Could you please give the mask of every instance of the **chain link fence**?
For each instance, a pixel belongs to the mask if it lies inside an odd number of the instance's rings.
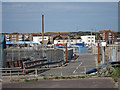
[[[24,61],[22,62],[26,61],[24,62],[29,61],[27,62],[32,61],[40,60],[44,58],[47,58],[47,62],[51,63],[52,62],[57,62],[61,61],[65,62],[65,56],[66,58],[65,54],[66,50],[64,49],[59,49],[49,48],[45,48],[44,50],[41,48],[34,48],[30,47],[32,48],[28,47],[30,48],[24,48],[20,49],[22,48],[10,49],[6,49],[4,50],[4,54],[6,58],[4,61],[4,66],[7,67],[6,62],[10,62],[9,63],[11,66],[13,62],[16,62],[17,64],[17,61],[21,64],[19,61]],[[68,60],[72,60],[71,59],[73,56],[73,49],[68,49],[67,51],[68,53],[67,58],[68,56]],[[43,54],[44,52],[44,56],[43,58]]]

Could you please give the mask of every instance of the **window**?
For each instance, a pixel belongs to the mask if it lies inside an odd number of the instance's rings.
[[[18,38],[21,39],[22,39],[22,35],[19,35]]]
[[[94,42],[94,40],[91,41]]]
[[[16,37],[16,35],[12,35],[12,37]]]
[[[90,38],[89,36],[88,38]]]
[[[90,40],[87,41],[90,42]]]
[[[58,42],[60,42],[59,40]]]

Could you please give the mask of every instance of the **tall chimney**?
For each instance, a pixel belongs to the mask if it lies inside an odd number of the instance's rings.
[[[44,15],[42,15],[42,56],[44,59]]]

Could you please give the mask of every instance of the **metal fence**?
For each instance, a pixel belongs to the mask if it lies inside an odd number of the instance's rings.
[[[65,51],[66,53],[65,49],[60,49],[48,48],[44,49],[44,50],[40,48],[41,49],[35,48],[37,49],[33,48],[26,48],[20,49],[22,48],[18,48],[16,49],[8,49],[4,50],[4,54],[6,58],[4,61],[4,66],[8,66],[6,65],[6,61],[7,63],[8,61],[11,66],[13,62],[17,63],[17,61],[21,64],[19,61],[32,61],[39,60],[43,59],[43,52],[44,54],[44,58],[47,58],[47,62],[52,62],[65,61]],[[68,55],[68,60],[70,60],[73,56],[73,51],[72,49],[68,49],[67,51],[68,53],[67,57]]]
[[[4,50],[4,52],[6,56],[6,61],[15,61],[25,59],[35,60],[43,58],[42,57],[42,50],[36,50],[32,49],[34,50],[26,49],[9,49],[7,50],[8,49]],[[45,55],[46,57],[46,50],[44,50]]]
[[[120,61],[120,52],[118,48],[118,46],[107,46],[109,47],[105,47],[105,56],[108,57],[109,61]]]
[[[80,66],[76,71],[76,67],[68,67],[70,68],[63,66],[55,68],[41,68],[29,69],[25,69],[25,71],[30,71],[32,72],[27,74],[23,73],[22,74],[23,69],[9,70],[5,70],[5,69],[1,71],[6,72],[1,76],[3,76],[2,79],[3,81],[6,80],[24,79],[28,78],[27,79],[39,78],[43,78],[43,80],[45,76],[47,78],[51,77],[55,77],[68,76],[87,76],[86,71],[90,70],[96,67],[94,66]]]

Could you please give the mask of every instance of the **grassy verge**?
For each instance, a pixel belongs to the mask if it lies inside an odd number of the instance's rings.
[[[114,70],[112,74],[110,75],[116,83],[117,81],[118,83],[118,78],[120,75],[120,68],[114,68]]]
[[[10,82],[19,82],[21,80],[17,79],[11,79]]]
[[[63,76],[57,77],[59,76],[51,77],[45,77],[44,75],[43,79],[45,80],[54,79],[77,79],[86,78],[86,76]]]
[[[38,81],[38,79],[29,79],[31,80],[26,79],[23,81],[27,82]]]

